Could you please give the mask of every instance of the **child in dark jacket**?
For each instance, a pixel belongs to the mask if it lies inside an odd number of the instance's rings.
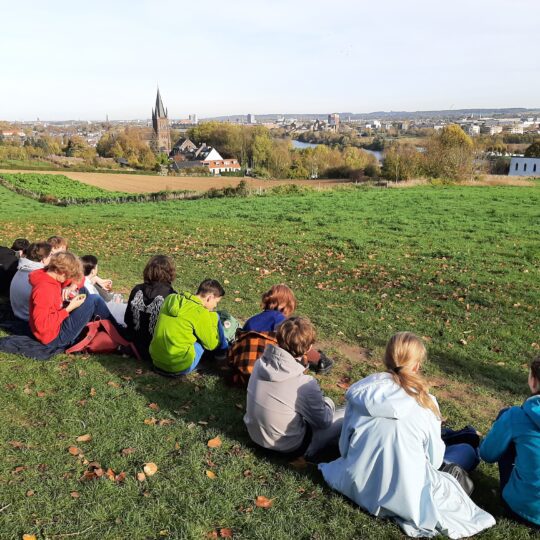
[[[480,457],[490,463],[498,461],[499,469],[501,494],[513,517],[536,528],[540,528],[540,356],[531,363],[528,382],[532,395],[520,407],[514,406],[500,412],[498,417],[480,447]]]
[[[149,260],[143,272],[143,283],[135,286],[130,294],[124,320],[129,332],[129,337],[135,345],[141,357],[151,362],[149,348],[162,304],[167,296],[176,292],[172,286],[176,276],[176,271],[172,259],[164,255],[156,255]]]

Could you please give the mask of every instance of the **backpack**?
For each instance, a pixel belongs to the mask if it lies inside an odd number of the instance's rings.
[[[121,352],[131,352],[138,360],[142,359],[133,343],[128,341],[121,336],[112,322],[108,320],[99,319],[88,323],[83,331],[83,338],[64,352],[68,354],[80,352],[83,353],[106,354]]]

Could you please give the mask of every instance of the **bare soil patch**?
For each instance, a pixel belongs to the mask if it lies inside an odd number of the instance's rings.
[[[206,191],[212,188],[224,188],[229,186],[236,187],[243,178],[233,177],[180,177],[149,175],[116,174],[110,173],[65,171],[38,171],[44,174],[60,174],[77,181],[111,191],[120,191],[130,193],[145,193],[165,190],[178,191],[186,190],[195,191]],[[328,179],[312,180],[265,180],[249,178],[244,178],[250,189],[266,189],[285,184],[293,184],[309,186],[320,189],[351,183],[347,180]],[[18,170],[0,170],[0,172],[19,173],[36,173],[36,171]]]

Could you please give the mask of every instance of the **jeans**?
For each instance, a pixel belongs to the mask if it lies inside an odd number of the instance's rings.
[[[447,446],[446,448],[444,458],[444,463],[454,463],[460,466],[465,470],[469,472],[475,469],[479,462],[478,450],[474,448],[471,445],[464,443]]]
[[[102,298],[96,295],[89,295],[86,289],[83,288],[78,292],[88,294],[82,305],[72,311],[69,315],[62,323],[59,334],[48,346],[63,348],[68,348],[71,344],[75,343],[88,322],[93,320],[97,316],[103,319],[112,320],[116,324],[113,317]]]

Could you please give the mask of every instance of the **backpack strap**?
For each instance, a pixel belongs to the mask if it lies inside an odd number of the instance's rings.
[[[86,327],[86,332],[85,337],[64,352],[66,352],[66,354],[70,354],[80,352],[84,352],[85,348],[88,346],[98,333],[101,321],[98,320],[87,323]]]

